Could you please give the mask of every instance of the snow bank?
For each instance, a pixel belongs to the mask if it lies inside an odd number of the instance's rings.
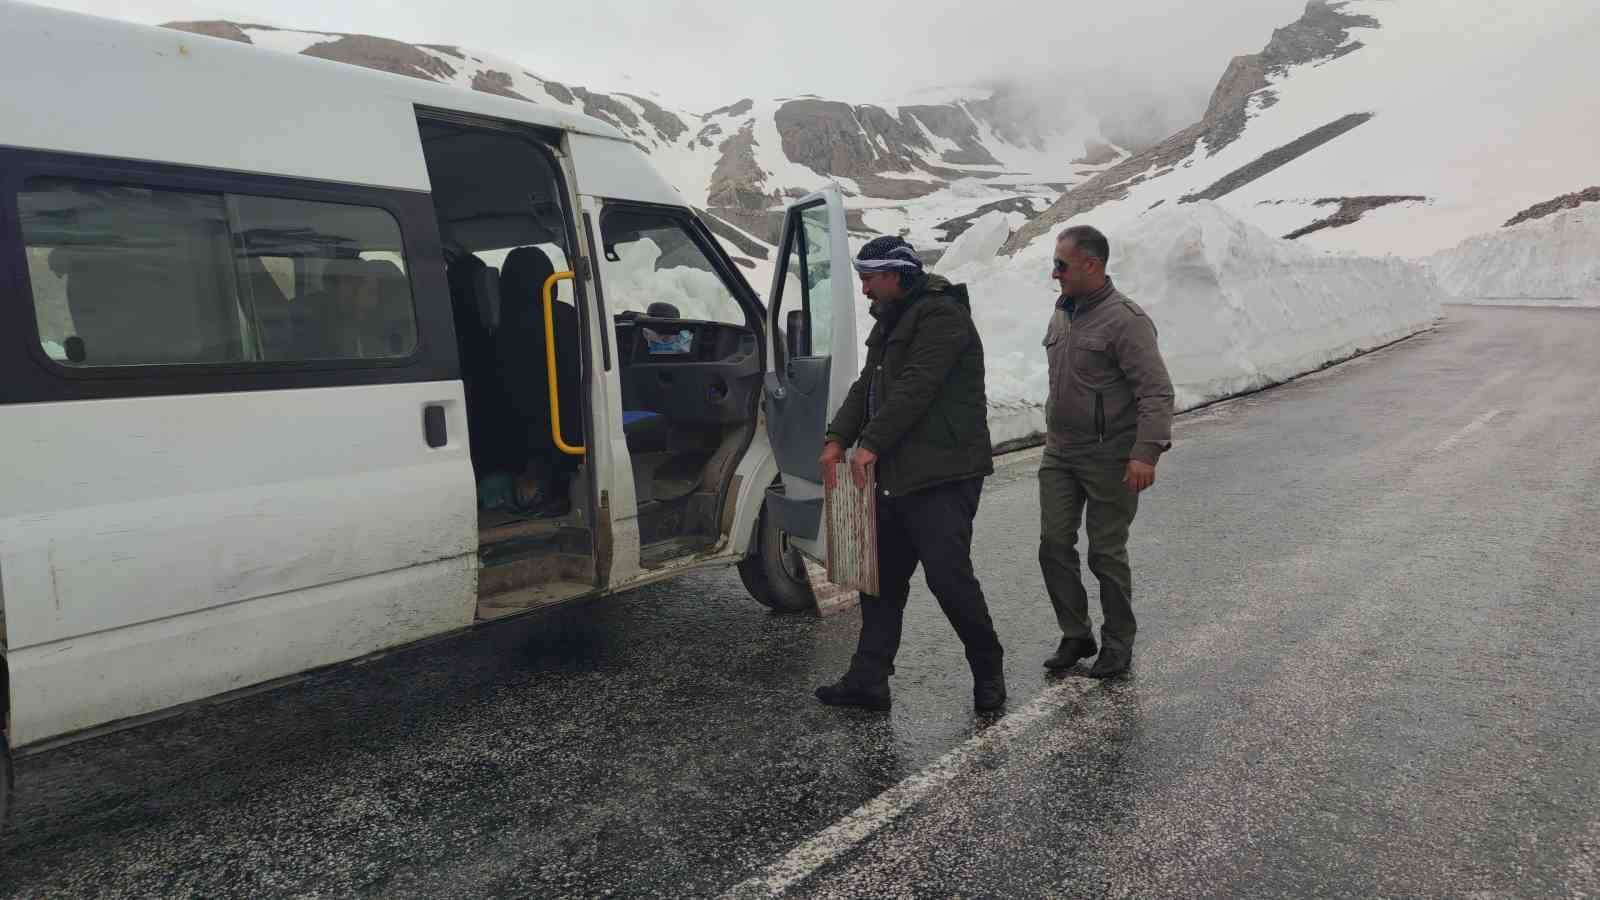
[[[1435,254],[1426,260],[1443,290],[1457,299],[1471,303],[1512,303],[1529,305],[1600,306],[1600,210],[1600,204],[1588,204],[1543,218],[1468,238],[1456,247]]]
[[[718,275],[708,268],[679,264],[660,265],[664,250],[651,237],[614,245],[619,260],[605,262],[602,276],[605,287],[607,305],[612,313],[627,311],[643,313],[653,301],[675,305],[681,318],[741,324],[746,320],[743,311]],[[704,266],[704,260],[697,252],[685,256]]]
[[[1180,409],[1275,384],[1422,330],[1438,318],[1441,293],[1423,266],[1394,257],[1379,259],[1327,254],[1270,235],[1238,219],[1214,203],[1197,203],[1152,213],[1121,234],[1112,234],[1111,272],[1119,288],[1141,305],[1157,324]],[[1043,404],[1048,394],[1048,372],[1041,340],[1057,294],[1049,273],[1055,240],[1047,236],[1011,258],[989,258],[942,270],[946,277],[969,284],[974,314],[985,343],[991,432],[996,443],[1027,437],[1043,430]]]
[[[956,238],[934,268],[940,272],[950,271],[993,258],[1014,229],[1027,220],[1021,213],[1008,213],[992,211],[974,220],[965,232]]]

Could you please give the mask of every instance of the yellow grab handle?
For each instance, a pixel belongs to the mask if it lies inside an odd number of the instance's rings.
[[[586,447],[569,445],[563,439],[561,428],[561,419],[558,395],[555,338],[553,328],[553,295],[556,284],[564,280],[574,280],[576,276],[574,271],[556,272],[548,277],[543,286],[542,295],[546,358],[548,373],[552,436],[556,447],[562,452],[569,455],[586,455]]]

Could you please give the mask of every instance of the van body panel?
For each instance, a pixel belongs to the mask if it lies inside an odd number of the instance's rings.
[[[647,156],[631,143],[575,133],[568,136],[568,144],[576,173],[577,190],[581,194],[601,198],[611,198],[681,207],[689,205],[686,198],[668,183],[650,163]]]
[[[228,688],[392,646],[471,620],[476,588],[476,551],[476,508],[459,381],[0,406],[0,456],[26,477],[0,478],[0,561],[14,702],[11,713],[29,739],[49,737],[57,726],[89,726],[106,710],[123,719],[191,698],[156,689],[84,647],[137,644],[181,671],[200,693],[219,683]],[[219,611],[265,599],[294,608],[330,604],[311,618],[336,631],[336,636],[308,636],[272,650],[282,634],[211,624],[257,615],[247,610]],[[427,582],[426,592],[397,595],[392,619],[351,608],[352,623],[336,625],[341,595],[365,596],[377,590],[361,583],[374,578],[391,587]],[[52,687],[80,679],[98,685],[94,690],[31,692],[31,648],[49,648]],[[438,449],[426,446],[423,408],[443,406],[448,441]],[[245,652],[212,652],[193,631],[222,641],[261,640],[258,664]],[[120,629],[157,626],[174,641],[158,653],[159,640],[103,637]],[[35,717],[32,704],[47,702],[51,713]],[[319,590],[324,601],[294,597]]]
[[[7,652],[11,691],[10,737],[13,748],[162,710],[365,655],[472,624],[472,602],[441,602],[441,598],[459,598],[476,579],[477,556],[469,554],[391,572],[208,609],[201,612]]]

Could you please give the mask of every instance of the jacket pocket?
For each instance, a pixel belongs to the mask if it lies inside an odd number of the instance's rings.
[[[1080,384],[1092,391],[1104,390],[1119,380],[1120,372],[1113,360],[1109,342],[1106,338],[1095,336],[1086,336],[1073,343],[1070,349],[1071,376]]]

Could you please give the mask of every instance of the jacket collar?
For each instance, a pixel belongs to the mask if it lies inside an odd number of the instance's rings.
[[[904,297],[891,303],[881,305],[875,302],[869,309],[869,313],[876,321],[867,341],[869,345],[882,343],[893,330],[905,312],[929,293],[939,293],[948,288],[950,283],[941,276],[932,274],[923,274]]]
[[[1070,297],[1064,294],[1059,297],[1056,304],[1057,309],[1066,311],[1070,317],[1075,317],[1084,313],[1093,308],[1114,294],[1116,289],[1112,279],[1108,276],[1104,285],[1098,290],[1086,295],[1075,297]]]

